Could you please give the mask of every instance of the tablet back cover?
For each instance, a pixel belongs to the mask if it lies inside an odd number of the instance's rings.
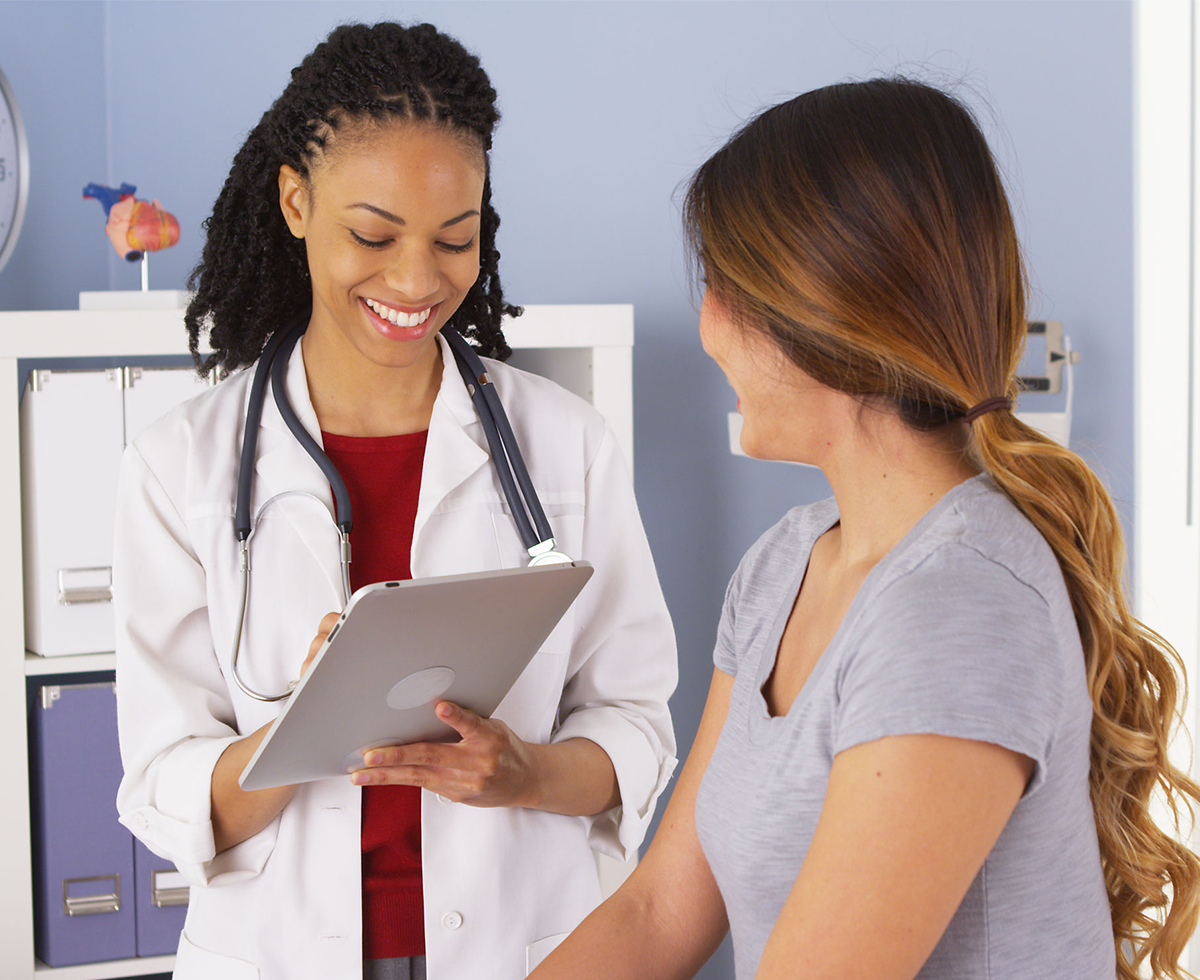
[[[361,766],[361,751],[382,745],[457,739],[457,733],[435,717],[433,706],[446,699],[489,717],[552,631],[593,572],[588,562],[576,562],[368,585],[355,592],[340,619],[238,780],[243,789],[252,790],[338,776]]]

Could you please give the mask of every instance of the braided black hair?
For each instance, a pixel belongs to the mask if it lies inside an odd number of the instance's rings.
[[[185,314],[191,353],[202,373],[218,366],[229,371],[255,361],[273,330],[290,325],[311,310],[311,286],[304,243],[291,235],[279,207],[278,174],[285,163],[307,179],[311,165],[333,133],[346,122],[394,119],[429,120],[469,136],[480,145],[486,162],[498,116],[495,92],[478,58],[429,23],[409,27],[387,22],[371,26],[358,24],[339,26],[292,71],[291,82],[253,129],[238,153],[205,227],[206,239],[200,260],[187,281],[194,294]],[[498,273],[499,253],[494,242],[500,219],[490,202],[490,181],[485,175],[479,235],[480,275],[449,322],[487,354],[504,360],[511,353],[499,325],[504,314],[519,315],[521,309],[505,303]],[[200,356],[199,339],[206,329],[213,354]]]

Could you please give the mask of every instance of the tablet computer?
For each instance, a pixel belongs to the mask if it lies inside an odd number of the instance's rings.
[[[435,702],[446,698],[487,718],[492,714],[593,573],[590,563],[574,562],[368,585],[356,591],[238,780],[243,790],[253,790],[342,775],[361,767],[363,751],[385,745],[457,739],[457,733],[434,715]]]

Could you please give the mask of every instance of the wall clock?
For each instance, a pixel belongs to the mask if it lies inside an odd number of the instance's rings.
[[[15,247],[25,213],[28,190],[29,160],[24,127],[14,95],[2,72],[0,72],[0,270],[4,267]]]

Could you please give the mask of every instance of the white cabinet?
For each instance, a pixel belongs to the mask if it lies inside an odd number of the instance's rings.
[[[126,445],[167,411],[203,390],[209,384],[190,367],[147,367],[127,366],[60,370],[40,369],[30,371],[20,401],[26,649],[46,657],[111,651],[114,643],[111,607],[112,528],[120,459]]]
[[[20,402],[21,476],[25,601],[25,646],[45,656],[112,650],[111,579],[112,517],[116,500],[116,481],[123,441],[122,393],[117,369],[94,369],[73,371],[33,370]]]
[[[135,367],[146,357],[186,354],[186,335],[179,310],[141,310],[137,311],[61,311],[0,313],[0,386],[9,407],[0,413],[0,747],[0,785],[7,787],[0,813],[0,956],[0,976],[8,980],[31,980],[34,976],[59,980],[97,980],[170,971],[173,957],[153,957],[51,969],[34,961],[26,700],[27,676],[109,670],[115,666],[112,653],[43,657],[27,654],[24,626],[24,573],[20,467],[19,362],[63,358],[102,358]],[[632,377],[633,309],[628,305],[604,306],[530,306],[523,317],[506,325],[505,333],[514,351],[513,364],[547,375],[592,402],[610,421],[628,461],[632,462]]]

